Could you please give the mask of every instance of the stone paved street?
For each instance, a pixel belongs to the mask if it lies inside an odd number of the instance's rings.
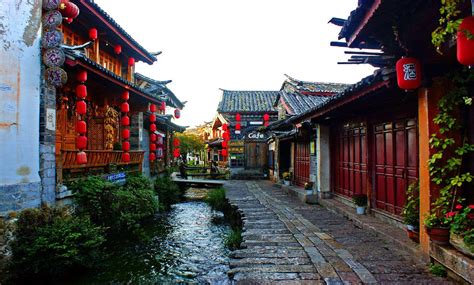
[[[276,283],[289,284],[452,284],[444,279],[435,277],[427,273],[425,264],[419,264],[411,258],[409,253],[402,250],[378,237],[374,232],[357,228],[348,220],[331,212],[320,206],[305,204],[287,195],[267,181],[232,181],[226,186],[229,202],[239,208],[244,220],[244,227],[242,248],[234,252],[231,258],[229,275],[240,284],[272,284]]]

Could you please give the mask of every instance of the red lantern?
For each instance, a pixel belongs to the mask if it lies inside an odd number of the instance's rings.
[[[223,124],[222,126],[222,130],[225,131],[229,130],[228,129],[228,125],[227,124]]]
[[[154,143],[157,139],[157,136],[155,134],[151,134],[150,137],[150,141]]]
[[[128,60],[128,65],[130,66],[134,66],[135,64],[135,59],[132,57],[131,56]]]
[[[222,144],[222,148],[227,148],[228,146],[228,142],[226,141],[222,141],[221,146]]]
[[[469,16],[471,17],[464,18],[459,27],[457,34],[457,59],[461,64],[470,66],[474,65],[474,39],[469,39],[468,35],[474,35],[474,16]]]
[[[150,123],[150,132],[155,132],[157,129],[156,124],[152,123],[151,125]]]
[[[76,86],[76,96],[81,99],[85,99],[87,96],[87,88],[84,84],[80,84]]]
[[[87,138],[88,137],[80,135],[82,136],[80,136],[76,137],[76,148],[82,150],[87,148]]]
[[[156,144],[152,143],[151,143],[149,147],[150,151],[152,152],[156,151]]]
[[[128,101],[129,99],[129,92],[125,90],[122,94],[121,98],[125,101]]]
[[[235,130],[241,130],[241,124],[239,123],[238,122],[235,126]]]
[[[173,154],[174,157],[177,158],[180,156],[180,149],[178,148],[176,149],[174,149]]]
[[[269,121],[270,117],[269,114],[264,114],[263,119],[265,121]]]
[[[98,37],[98,32],[96,28],[93,28],[89,29],[89,34],[88,32],[89,38],[90,40],[95,41]]]
[[[86,114],[87,109],[87,105],[85,101],[77,101],[76,104],[76,110],[78,114],[82,115]]]
[[[130,153],[126,152],[123,152],[122,155],[122,161],[125,162],[130,162]]]
[[[163,101],[162,100],[159,110],[161,111],[165,111],[166,109],[166,103]]]
[[[412,90],[417,88],[421,86],[421,79],[422,75],[421,70],[421,64],[417,59],[409,57],[403,57],[397,61],[396,65],[397,77],[398,86],[402,89],[408,90]]]
[[[229,141],[230,140],[230,136],[229,132],[224,132],[222,136],[225,141]]]
[[[73,18],[65,18],[65,21],[69,24],[71,24],[73,22]]]
[[[149,119],[151,123],[154,123],[156,120],[156,115],[154,114],[150,114]]]
[[[227,149],[223,149],[221,153],[223,157],[227,157],[228,155],[228,153]]]
[[[76,132],[82,135],[86,134],[87,132],[87,125],[85,121],[77,121],[76,126]]]
[[[156,156],[154,152],[151,152],[149,156],[149,160],[152,161],[152,162],[156,160]]]
[[[130,109],[129,108],[129,104],[127,102],[123,102],[125,103],[122,103],[121,108],[121,112],[126,113],[128,113]]]
[[[73,19],[77,17],[78,16],[80,11],[78,7],[74,3],[67,1],[61,1],[60,8],[59,10],[64,17]]]
[[[154,104],[150,104],[149,108],[150,112],[156,112],[156,105]]]
[[[268,121],[264,121],[264,124],[263,124],[266,128],[269,124],[269,122]]]
[[[235,117],[235,120],[238,122],[242,121],[241,120],[241,116],[238,112]]]
[[[87,75],[88,77],[87,71],[83,70],[82,70],[78,72],[76,77],[79,82],[84,83],[86,80],[87,82]]]
[[[85,152],[81,151],[76,154],[76,163],[79,164],[87,164],[87,154]]]
[[[121,45],[116,45],[114,48],[114,50],[115,54],[119,55],[122,51],[122,49]]]
[[[173,141],[173,145],[174,147],[178,147],[180,144],[180,140],[178,138],[174,138]]]
[[[124,126],[129,126],[130,124],[130,120],[129,116],[122,116],[121,121],[121,125]]]
[[[180,110],[179,109],[175,109],[174,111],[174,115],[176,119],[179,119],[180,117]]]
[[[126,141],[125,140],[122,144],[122,150],[125,151],[129,151],[130,149],[130,142]]]
[[[130,130],[128,129],[122,129],[122,137],[123,139],[127,139],[130,138]]]

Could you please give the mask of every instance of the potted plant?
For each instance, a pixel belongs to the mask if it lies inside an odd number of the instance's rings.
[[[363,194],[354,194],[352,198],[353,201],[356,206],[356,210],[357,214],[361,215],[365,214],[365,210],[367,205],[367,195]]]
[[[283,177],[284,185],[289,186],[290,184],[291,178],[292,176],[290,172],[283,172],[282,177]]]
[[[408,188],[406,192],[407,194],[407,200],[403,208],[402,213],[404,219],[404,223],[406,224],[408,237],[414,241],[419,242],[419,192],[419,188],[418,183],[412,183]]]
[[[468,256],[474,259],[474,205],[470,205],[464,208],[461,204],[455,205],[455,211],[449,213],[449,215],[452,215],[452,220],[450,230],[451,233],[449,242],[459,251]]]
[[[304,188],[307,192],[307,195],[311,195],[312,193],[314,183],[312,182],[307,182],[304,184]]]
[[[444,214],[440,213],[432,213],[426,217],[425,221],[425,225],[427,232],[430,237],[430,240],[434,243],[441,245],[445,245],[449,244],[449,234],[450,236],[449,229],[450,231],[449,222],[449,213]]]

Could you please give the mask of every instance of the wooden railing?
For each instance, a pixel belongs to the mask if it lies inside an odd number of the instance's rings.
[[[105,167],[109,165],[130,165],[137,164],[141,166],[144,158],[144,151],[130,151],[130,162],[126,163],[122,162],[122,151],[96,150],[86,150],[87,156],[87,164],[83,165],[76,164],[76,158],[77,150],[62,150],[61,155],[62,169],[77,169],[84,168]]]

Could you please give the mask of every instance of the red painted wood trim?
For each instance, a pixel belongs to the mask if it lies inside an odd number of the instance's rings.
[[[85,69],[94,73],[114,83],[143,97],[153,102],[158,104],[162,102],[153,97],[149,96],[142,92],[136,89],[135,88],[123,83],[116,79],[112,77],[107,75],[100,71],[90,66],[89,65],[79,61],[73,61],[74,63],[69,65],[72,65],[70,66],[79,65]]]
[[[357,28],[355,30],[350,37],[347,42],[348,46],[351,47],[354,42],[360,34],[360,33],[365,26],[372,17],[375,12],[379,7],[381,3],[381,0],[375,0],[370,9],[369,9]]]
[[[347,96],[334,104],[330,104],[322,109],[317,111],[318,112],[308,114],[298,119],[299,120],[292,123],[296,123],[300,122],[305,121],[305,120],[315,118],[323,115],[346,104],[356,100],[381,88],[386,87],[391,83],[388,81],[383,81],[374,84],[367,88],[357,92],[349,96]]]
[[[294,115],[294,112],[290,110],[289,106],[286,103],[283,99],[283,97],[280,97],[280,100],[283,106],[287,112],[289,114]]]
[[[146,54],[138,48],[134,44],[130,42],[130,40],[123,36],[123,34],[114,26],[109,23],[106,18],[105,18],[99,13],[85,0],[81,0],[80,3],[86,7],[93,14],[100,20],[108,27],[125,42],[131,47],[138,53],[148,60],[149,61],[146,63],[153,64],[154,61],[156,61],[156,58],[151,58]]]

